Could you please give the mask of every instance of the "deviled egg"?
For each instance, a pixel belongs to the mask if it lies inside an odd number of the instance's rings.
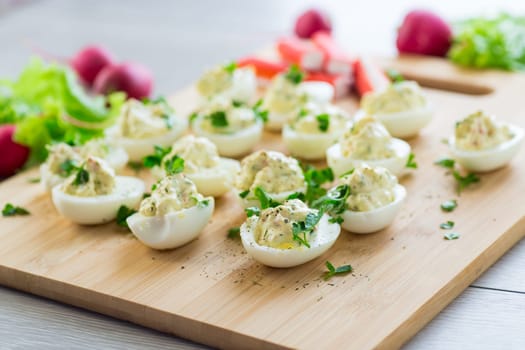
[[[143,157],[153,152],[155,145],[166,147],[170,145],[183,134],[187,127],[187,121],[176,116],[170,106],[163,100],[152,101],[144,103],[134,99],[130,99],[123,106],[116,125],[107,130],[107,137],[124,148],[128,154],[130,160],[135,162],[141,161]]]
[[[82,162],[83,158],[73,147],[65,143],[58,143],[47,147],[48,151],[48,156],[45,162],[40,165],[40,172],[41,182],[46,190],[49,191],[54,187],[64,182]]]
[[[357,113],[371,115],[384,124],[386,128],[392,136],[402,138],[407,138],[415,136],[420,130],[430,122],[433,112],[432,106],[428,101],[417,82],[411,81],[403,81],[390,84],[385,90],[366,94],[361,101],[361,111]]]
[[[167,174],[165,168],[174,157],[181,157],[184,161],[184,174],[195,183],[198,191],[203,195],[217,197],[222,195],[233,188],[235,176],[240,169],[239,161],[227,158],[219,157],[217,147],[210,141],[207,138],[188,135],[183,137],[173,144],[170,152],[162,159],[161,166],[153,168],[153,173],[159,178],[164,178]]]
[[[396,175],[401,174],[408,160],[411,150],[410,145],[406,142],[396,138],[392,138],[384,126],[374,118],[369,116],[364,116],[354,121],[336,144],[326,150],[327,162],[332,169],[335,175],[339,176],[352,169],[364,163],[374,166],[382,166],[388,169]]]
[[[286,156],[279,152],[262,150],[253,153],[245,158],[241,162],[241,169],[236,178],[235,185],[242,203],[245,208],[259,206],[259,202],[255,192],[257,188],[261,189],[272,199],[278,202],[284,202],[291,195],[298,192],[303,193],[307,190],[304,175],[299,163],[296,159]]]
[[[286,124],[283,128],[282,134],[284,143],[292,156],[312,160],[325,158],[327,149],[336,142],[344,131],[348,118],[344,111],[337,107],[331,104],[321,105],[313,103],[308,103],[297,115],[290,123]]]
[[[78,152],[83,158],[87,158],[89,156],[93,156],[98,157],[106,161],[110,167],[111,167],[116,171],[123,169],[129,160],[129,156],[123,147],[115,145],[103,138],[95,139],[89,141],[83,145],[77,148]]]
[[[205,197],[197,191],[195,184],[182,173],[165,177],[155,185],[150,197],[146,198],[141,202],[139,211],[127,218],[128,225],[133,234],[144,244],[155,249],[172,249],[185,244],[196,238],[208,223],[214,211],[214,197]]]
[[[218,95],[222,95],[231,100],[246,103],[250,103],[255,97],[257,90],[257,80],[253,69],[248,67],[238,68],[234,62],[229,64],[221,66],[217,66],[205,72],[198,81],[196,87],[200,95],[205,99],[210,99]]]
[[[455,135],[449,139],[449,146],[452,154],[459,164],[469,171],[484,172],[494,170],[507,164],[515,155],[519,150],[524,138],[524,130],[518,126],[498,121],[493,117],[481,111],[478,111],[457,122],[455,128]]]
[[[270,130],[275,131],[280,131],[284,125],[290,121],[304,106],[309,101],[320,104],[324,104],[328,103],[333,99],[334,93],[333,87],[329,84],[325,82],[302,82],[303,75],[299,70],[291,68],[287,73],[281,74],[275,77],[266,91],[263,102],[263,108],[268,111],[268,121],[265,126]]]
[[[55,186],[52,190],[52,201],[60,214],[78,224],[101,224],[115,219],[119,208],[123,205],[135,209],[141,201],[144,191],[144,184],[142,180],[133,177],[115,176],[114,170],[102,159],[90,156],[77,170],[60,185]]]
[[[228,157],[235,157],[243,155],[249,152],[260,140],[262,136],[263,126],[263,120],[257,110],[231,100],[222,96],[217,96],[204,105],[199,111],[195,113],[191,123],[192,128],[195,134],[207,138],[216,145],[220,155]]]
[[[306,204],[297,199],[292,199],[276,207],[262,210],[259,214],[248,217],[241,227],[240,232],[242,243],[248,254],[261,263],[268,266],[282,268],[295,266],[305,263],[318,257],[324,253],[334,244],[340,233],[340,226],[336,223],[330,223],[330,217],[326,214],[321,215],[318,210],[308,208]],[[300,227],[300,233],[296,228]]]
[[[399,211],[406,196],[406,191],[404,187],[398,184],[397,178],[388,169],[381,167],[374,167],[364,164],[357,167],[348,174],[342,177],[341,184],[349,186],[350,193],[346,199],[346,209],[342,214],[343,221],[341,225],[346,230],[350,232],[364,234],[378,231],[391,224]]]

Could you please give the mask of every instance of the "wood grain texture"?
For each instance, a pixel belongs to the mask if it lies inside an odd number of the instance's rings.
[[[525,183],[521,180],[525,174],[524,152],[510,166],[483,176],[480,186],[461,195],[459,208],[452,214],[443,214],[438,208],[443,200],[455,197],[453,181],[431,163],[447,151],[439,141],[451,132],[454,120],[478,108],[484,108],[522,126],[518,105],[510,106],[516,99],[517,87],[525,83],[525,77],[500,75],[500,82],[489,96],[469,96],[434,90],[427,91],[437,108],[435,119],[412,144],[419,161],[419,171],[401,180],[410,194],[402,213],[391,227],[377,234],[362,236],[343,234],[333,248],[321,258],[297,268],[280,270],[263,267],[245,255],[239,243],[225,238],[227,228],[240,224],[243,214],[232,193],[218,200],[214,219],[197,241],[173,251],[157,252],[146,248],[112,224],[94,227],[82,227],[71,224],[57,215],[47,195],[36,185],[26,184],[31,174],[21,174],[0,185],[0,203],[14,198],[34,214],[31,218],[12,218],[3,221],[0,236],[0,282],[6,285],[215,346],[268,348],[285,347],[315,348],[320,347],[385,348],[398,347],[412,336],[524,235],[525,202],[516,194],[525,192]],[[326,258],[336,264],[351,263],[356,271],[355,275],[325,283],[320,278]],[[396,67],[416,75],[419,70],[438,72],[444,67],[440,60],[395,60]],[[185,115],[195,107],[195,94],[190,88],[172,99],[177,111]],[[445,219],[454,219],[463,237],[455,242],[444,241],[438,227]],[[267,134],[261,146],[282,150],[275,135]],[[498,74],[483,74],[483,83],[493,84]],[[355,107],[355,101],[350,100],[340,103],[350,111]],[[22,237],[14,232],[25,232]]]

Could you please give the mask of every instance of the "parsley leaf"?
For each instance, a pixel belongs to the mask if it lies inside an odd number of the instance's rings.
[[[12,205],[14,204],[8,203],[3,207],[2,214],[4,217],[20,215],[21,216],[30,215],[30,213],[27,209],[17,206]]]
[[[297,65],[293,64],[289,68],[285,75],[285,78],[293,84],[297,85],[298,84],[302,82],[304,78],[304,74],[299,68]]]
[[[350,186],[346,185],[340,185],[328,191],[326,195],[316,200],[312,203],[312,207],[324,212],[334,215],[340,214],[344,212],[346,208],[346,200],[350,194]]]
[[[325,281],[330,279],[332,277],[338,275],[343,275],[349,273],[353,271],[353,269],[351,265],[343,265],[336,268],[335,268],[331,262],[327,261],[324,263],[328,270],[323,274],[323,278]]]
[[[447,240],[454,240],[459,238],[460,236],[460,234],[455,232],[449,232],[451,233],[447,233],[444,235],[444,239]]]
[[[190,114],[189,119],[190,124],[194,122],[195,118],[196,120],[199,115],[197,112],[192,112],[194,113]]]
[[[144,166],[142,162],[133,161],[129,161],[127,165],[130,168],[136,172],[139,172]]]
[[[455,160],[453,159],[446,158],[442,158],[434,162],[434,164],[439,165],[445,168],[449,169],[453,169],[455,165]]]
[[[405,79],[401,73],[395,69],[387,69],[385,72],[388,78],[394,83],[398,83],[404,81],[405,81]]]
[[[452,212],[457,206],[458,205],[456,200],[454,199],[452,200],[448,200],[444,202],[440,205],[441,209],[446,212]]]
[[[250,207],[245,209],[245,214],[246,212],[247,217],[258,216],[260,215],[260,209],[257,207]]]
[[[237,69],[237,63],[234,61],[231,62],[227,64],[223,67],[225,71],[231,74]]]
[[[320,220],[323,215],[322,211],[318,211],[317,213],[308,213],[304,221],[294,222],[292,228],[293,240],[294,240],[307,247],[310,248],[310,245],[308,241],[307,235],[311,234]]]
[[[79,168],[75,160],[68,159],[64,161],[59,165],[59,173],[58,171],[59,176],[64,177],[68,177],[74,172],[79,170]]]
[[[160,146],[156,145],[154,147],[154,153],[143,158],[143,163],[144,167],[148,168],[152,168],[156,166],[160,166],[164,157],[171,152],[171,147],[164,148]]]
[[[304,199],[307,204],[311,204],[312,202],[326,194],[327,190],[321,186],[326,183],[334,181],[334,175],[332,169],[328,167],[321,169],[317,169],[312,166],[308,165],[304,170],[304,175],[307,186],[307,188]]]
[[[118,210],[116,218],[116,222],[119,226],[129,228],[126,219],[130,216],[136,213],[137,211],[124,205],[121,205]]]
[[[453,228],[455,224],[453,221],[446,221],[448,222],[441,223],[440,226],[441,229],[448,230]]]
[[[330,224],[331,223],[341,224],[345,221],[344,220],[341,216],[335,216],[337,217],[332,217],[328,220]]]
[[[318,123],[318,127],[320,131],[325,132],[327,132],[329,128],[330,124],[330,117],[328,114],[324,113],[325,114],[320,114],[316,116],[316,119]]]
[[[169,116],[171,115],[166,114],[162,114],[161,117],[164,121],[167,129],[170,130],[172,129],[174,124],[173,119]]]
[[[173,157],[169,159],[164,162],[164,168],[166,172],[167,175],[172,175],[180,173],[184,171],[184,159],[178,156],[179,155],[174,155]]]
[[[246,198],[247,196],[250,192],[250,190],[246,190],[242,192],[241,192],[238,194],[240,198]]]
[[[269,114],[268,110],[263,110],[262,107],[263,100],[261,99],[259,99],[252,109],[254,111],[255,115],[255,117],[259,119],[264,123],[266,123],[268,120],[268,114]]]
[[[409,158],[408,156],[407,162],[405,166],[406,168],[410,168],[417,169],[418,167],[418,165],[416,161],[415,160],[415,155],[414,153],[410,153]]]
[[[452,176],[456,179],[457,183],[457,191],[459,195],[465,188],[466,188],[471,185],[480,181],[480,179],[477,175],[473,173],[469,173],[465,176],[463,176],[457,171],[453,171]]]
[[[229,125],[226,114],[224,111],[216,111],[206,117],[211,120],[211,123],[213,127],[219,128],[226,127]]]
[[[355,170],[355,168],[354,168],[350,169],[351,170],[345,172],[338,177],[340,178],[344,178],[346,176],[353,174]]]
[[[275,207],[282,204],[272,199],[261,187],[257,186],[254,190],[254,194],[257,199],[259,200],[261,210],[262,209],[267,209],[265,208]]]
[[[89,172],[82,167],[80,168],[79,168],[77,173],[73,182],[73,185],[78,186],[86,184],[89,180],[90,177]]]
[[[210,201],[209,199],[205,199],[200,201],[197,200],[197,207],[201,208],[206,207],[209,205]]]
[[[228,232],[227,237],[231,239],[235,239],[240,237],[240,228],[238,227],[233,227],[228,230]]]
[[[241,107],[245,105],[245,103],[241,101],[232,100],[232,106],[236,108],[237,108]]]

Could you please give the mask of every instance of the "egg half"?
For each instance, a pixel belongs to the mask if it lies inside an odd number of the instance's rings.
[[[240,234],[243,245],[249,255],[259,262],[267,266],[279,268],[287,268],[303,264],[318,257],[327,251],[336,241],[340,233],[340,227],[338,224],[329,222],[330,217],[324,213],[316,228],[312,233],[308,241],[310,245],[309,248],[303,245],[296,248],[288,249],[280,249],[258,244],[254,234],[259,216],[253,216],[247,219],[240,229]]]
[[[120,206],[124,205],[131,208],[136,208],[142,199],[145,188],[144,182],[138,178],[123,176],[115,176],[115,187],[111,194],[86,197],[72,195],[64,192],[61,185],[55,186],[52,190],[52,200],[58,212],[63,216],[76,223],[89,225],[100,224],[111,221],[115,219]]]

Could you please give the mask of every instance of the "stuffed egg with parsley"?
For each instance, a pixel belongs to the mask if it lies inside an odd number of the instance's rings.
[[[340,228],[339,224],[331,222],[330,216],[322,213],[315,209],[311,209],[299,199],[291,199],[278,206],[263,209],[247,218],[240,228],[240,232],[242,243],[248,254],[262,264],[273,267],[284,268],[296,266],[312,260],[323,254],[334,244],[340,233]]]

